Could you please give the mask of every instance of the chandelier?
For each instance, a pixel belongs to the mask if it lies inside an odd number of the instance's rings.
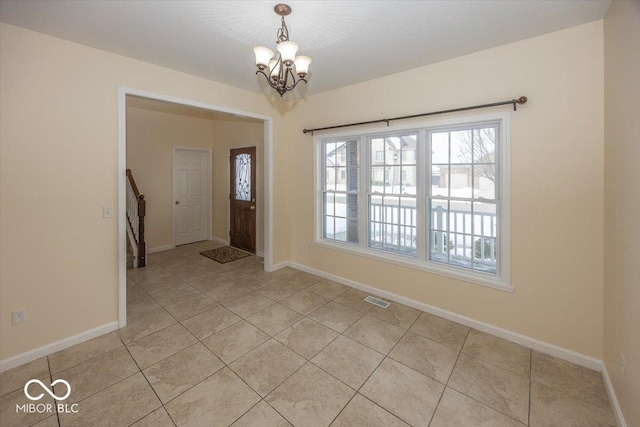
[[[282,25],[277,34],[276,46],[278,54],[274,60],[274,52],[270,49],[260,46],[254,47],[257,69],[256,74],[260,73],[265,77],[269,85],[279,93],[281,97],[287,92],[292,90],[301,82],[307,83],[305,78],[308,72],[309,66],[312,60],[309,56],[296,56],[299,47],[296,43],[289,40],[289,30],[283,18],[291,13],[291,7],[285,4],[277,4],[274,8],[275,13],[281,16]]]

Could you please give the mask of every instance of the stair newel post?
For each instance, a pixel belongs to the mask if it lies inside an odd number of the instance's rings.
[[[144,199],[144,195],[140,195],[138,201],[138,213],[139,223],[138,228],[139,232],[138,251],[138,267],[144,267],[146,264],[146,246],[144,234],[145,231],[144,220],[146,213],[146,200]]]

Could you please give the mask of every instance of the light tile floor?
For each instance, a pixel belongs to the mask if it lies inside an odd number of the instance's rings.
[[[128,324],[125,328],[0,374],[0,424],[4,426],[258,426],[493,426],[616,426],[601,374],[394,302],[386,311],[363,301],[365,293],[289,267],[273,273],[264,272],[261,259],[254,256],[222,265],[198,254],[219,245],[213,242],[202,242],[150,255],[147,267],[128,271],[127,296]],[[59,378],[70,381],[73,392],[66,403],[78,403],[78,414],[16,414],[15,403],[27,403],[21,387],[32,377],[47,383]],[[47,394],[42,402],[53,401]]]

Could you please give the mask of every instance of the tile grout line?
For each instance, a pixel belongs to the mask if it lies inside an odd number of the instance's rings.
[[[229,424],[227,425],[230,427],[243,417],[245,415],[262,402],[264,400],[260,395],[260,399],[248,409],[243,413],[241,414]]]
[[[458,363],[459,358],[462,353],[462,349],[470,333],[470,327],[466,334],[465,338],[458,352],[456,359],[452,368],[449,374],[446,382],[444,385],[445,387],[439,399],[433,414],[432,418],[429,423],[428,427],[430,426],[433,421],[433,419],[445,393],[447,388],[449,387],[449,382]]]
[[[158,398],[162,406],[170,418],[174,425],[177,425],[171,414],[167,409],[165,405],[169,403],[190,390],[194,388],[198,385],[207,380],[222,370],[226,368],[236,377],[246,384],[260,399],[258,402],[238,417],[238,419],[245,415],[249,411],[263,399],[261,395],[256,391],[242,378],[232,369],[220,358],[210,349],[209,349],[207,345],[203,343],[201,339],[199,338],[183,325],[182,322],[177,319],[170,313],[168,314],[171,316],[197,340],[197,342],[173,354],[162,360],[165,360],[183,350],[199,343],[203,345],[211,354],[223,364],[223,367],[217,370],[200,381],[199,381],[177,395],[165,403],[164,404],[158,395]],[[231,327],[240,322],[236,322],[214,333],[203,338],[203,340],[208,338]],[[147,381],[155,394],[155,390],[146,377],[142,369],[141,372]],[[224,305],[212,299],[215,302],[227,310],[228,310]],[[150,367],[161,362],[160,360],[153,365],[148,366]],[[245,319],[239,316],[242,320],[240,321],[245,321]],[[216,308],[215,306],[211,309]],[[183,320],[188,320],[187,318]],[[238,421],[236,419],[234,422]],[[146,416],[150,414],[144,415]]]
[[[121,379],[110,385],[91,394],[86,396],[80,400],[75,403],[80,403],[85,401],[90,398],[128,379],[129,379],[142,371],[138,371],[126,377]]]
[[[123,344],[129,355],[134,362],[138,368],[139,372],[142,376],[156,397],[159,403],[160,403],[160,407],[164,407],[162,401],[155,390],[152,386],[147,378],[142,371],[141,367],[140,366],[124,343],[123,341]],[[153,410],[143,416],[138,420],[131,424],[134,424],[138,421],[149,415],[159,408],[154,408]],[[135,375],[138,373],[136,373],[129,377],[127,378],[130,378]]]
[[[380,363],[358,390],[358,393],[366,383],[377,370],[379,367],[387,358],[408,368],[416,372],[416,370],[410,367],[409,367],[402,363],[396,361],[389,356],[400,342],[415,323],[421,315],[419,313],[418,315],[405,331],[403,334],[392,347]],[[410,422],[397,415],[392,413],[391,411],[387,410],[388,412],[410,425]],[[437,404],[429,421],[429,425],[430,424],[436,409]],[[425,377],[429,378],[437,382],[438,381],[425,375]],[[443,391],[440,398],[444,392],[444,389]]]
[[[463,348],[470,333],[472,328],[469,328],[465,340],[456,360],[454,367],[451,372],[449,378],[445,387],[450,389],[478,403],[479,404],[505,416],[510,419],[522,424],[522,422],[511,415],[507,414],[496,408],[480,401],[476,398],[469,395],[450,386],[449,387],[449,382],[458,363],[459,358],[462,354],[473,359],[486,363],[480,359],[478,359],[472,356],[462,352],[462,348]],[[490,364],[488,365],[496,367]],[[502,368],[497,367],[501,370]],[[504,370],[507,372],[512,372]]]
[[[570,399],[575,400],[584,405],[586,405],[601,411],[605,411],[610,412],[615,419],[615,415],[612,408],[604,408],[584,400],[578,397],[573,396],[563,391],[538,381],[530,381],[539,385],[549,389]]]
[[[332,424],[343,411],[356,394],[360,394],[367,399],[367,396],[360,393],[360,391],[387,358],[389,358],[388,356],[402,339],[417,320],[420,315],[418,315],[407,329],[405,330],[403,334],[396,342],[389,351],[385,354],[378,352],[384,356],[382,359],[356,391],[354,395],[347,404],[341,410],[332,421]],[[369,399],[373,403],[384,410],[388,412],[397,418],[405,422],[409,423],[401,417],[384,408],[377,403]],[[368,348],[371,348],[355,340],[354,341]],[[361,319],[372,310],[371,308],[368,312],[363,315],[360,319]],[[345,338],[352,339],[349,336],[343,335]],[[345,333],[346,332],[349,328],[345,329]],[[408,367],[406,368],[413,369]],[[435,408],[434,411],[435,414]]]
[[[139,371],[158,400],[161,405],[159,408],[156,408],[131,424],[132,425],[148,416],[149,415],[154,412],[161,407],[166,412],[174,426],[178,425],[177,424],[166,407],[162,400],[158,395],[155,389],[151,384],[149,380],[143,371],[143,370],[135,359],[129,350],[126,344],[123,341],[123,344],[136,365],[138,367]],[[198,342],[196,342],[161,360],[146,368],[145,369],[155,365],[155,364],[159,363],[180,352],[181,351],[186,349],[199,343],[201,343],[195,335],[194,335],[172,315],[167,310],[167,312],[177,323],[178,324],[188,331],[192,336],[194,336]],[[168,328],[175,325],[176,324],[173,324],[156,332],[159,332]],[[220,371],[220,369],[210,375],[211,376]],[[149,334],[144,337],[149,336],[153,334]],[[132,341],[133,344],[136,341]],[[180,393],[177,397],[183,393]],[[223,364],[225,363],[221,361]],[[171,401],[167,402],[168,403]]]
[[[519,419],[515,418],[511,415],[505,413],[500,410],[488,405],[488,404],[482,402],[471,396],[452,387],[447,387],[454,391],[483,406],[506,417],[523,425],[528,425],[523,423]]]
[[[172,313],[167,312],[170,316],[174,318],[174,320],[195,338],[197,342],[195,342],[164,358],[147,367],[146,369],[156,365],[180,352],[198,344],[198,343],[203,345],[205,349],[206,349],[224,365],[223,367],[217,370],[210,375],[205,378],[192,386],[188,389],[181,393],[176,396],[167,402],[168,403],[182,394],[187,391],[204,381],[226,367],[228,367],[223,360],[217,357],[202,341],[177,319],[171,314]],[[164,408],[165,404],[161,402],[163,401],[158,397]],[[141,368],[142,374],[146,376]],[[150,386],[153,390],[153,386],[149,383]],[[208,336],[203,339],[209,338]],[[228,327],[233,326],[232,324]],[[168,327],[163,329],[167,329]],[[175,325],[170,325],[173,326]],[[154,391],[155,393],[155,388]]]
[[[332,340],[329,344],[325,345],[320,351],[316,353],[316,355],[326,348],[328,346],[334,341],[341,335],[347,339],[352,340],[363,346],[376,352],[377,353],[381,354],[384,356],[382,360],[381,361],[367,378],[355,392],[354,394],[345,405],[334,418],[331,423],[335,422],[335,420],[346,407],[349,403],[355,396],[355,395],[360,394],[359,391],[362,387],[368,380],[378,368],[385,359],[388,358],[395,361],[395,359],[393,359],[384,354],[365,345],[352,338],[349,337],[340,332],[333,330],[333,331],[338,333],[338,336]],[[303,365],[299,368],[293,373],[280,383],[272,390],[269,393],[265,398],[279,387],[299,370],[308,363],[319,369],[346,386],[350,389],[353,390],[353,388],[339,379],[334,376],[330,373],[325,370],[321,367],[315,364],[310,360],[312,359],[306,359],[304,356],[300,355],[301,357],[305,358],[306,361],[304,365]],[[304,317],[297,322],[293,323],[295,324],[306,318],[308,318],[312,321],[319,323],[310,317],[313,313],[325,306],[331,302],[335,302],[334,301],[345,293],[349,291],[349,289],[346,290],[346,291],[338,295],[324,304],[313,311],[307,315],[303,315]],[[406,334],[417,320],[420,316],[420,314],[418,314],[418,315],[406,329],[402,328],[403,329],[405,329],[403,334],[398,340],[387,354],[391,353],[395,347]],[[375,308],[371,307],[368,311],[363,313],[362,311],[351,309],[353,310],[360,313],[361,314],[360,318],[351,324],[351,326],[368,314]],[[394,414],[390,412],[386,409],[374,402],[371,402],[385,411],[400,419],[402,419],[401,418]],[[379,318],[376,316],[372,314],[373,317],[386,323],[390,324],[390,325],[398,327],[398,326]],[[275,341],[280,342],[274,337],[283,331],[280,331],[275,335],[270,338],[270,339],[274,339]],[[402,363],[396,361],[397,363],[401,364],[401,365],[413,370],[414,369]],[[308,291],[308,289],[313,286],[313,285],[305,289],[302,289],[301,292],[304,291]],[[299,354],[298,353],[288,347],[284,346],[289,350],[292,351],[297,354]],[[291,325],[286,328],[282,329],[284,331],[294,325]],[[429,378],[437,382],[439,381],[427,376],[427,378]],[[316,282],[315,281],[314,285],[320,282],[322,280],[320,280]],[[241,356],[235,360],[237,360],[244,356],[245,355]],[[260,289],[259,288],[254,291],[252,292],[256,292]],[[349,329],[349,327],[343,331],[344,332]],[[332,329],[325,326],[320,323],[323,326],[327,327],[328,329]],[[309,291],[310,292],[315,294],[313,291]],[[280,302],[274,301],[278,304]],[[264,398],[263,400],[268,404]],[[317,295],[324,296],[319,294],[316,294]],[[367,397],[363,395],[362,396],[366,398]],[[289,307],[284,306],[288,309]],[[302,313],[297,312],[301,315]],[[345,307],[350,308],[350,307],[345,306]],[[258,327],[256,326],[252,324],[253,326]],[[263,296],[265,295],[259,294]],[[244,320],[246,321],[246,317]],[[434,412],[435,414],[435,410],[434,408]],[[275,411],[279,413],[277,410]],[[265,285],[262,286],[266,286],[266,283]],[[369,401],[370,399],[367,398]]]
[[[284,383],[290,378],[294,375],[305,366],[308,364],[310,364],[315,367],[321,370],[337,380],[344,384],[342,381],[334,377],[325,371],[321,368],[311,362],[310,359],[306,359],[303,355],[298,355],[304,359],[305,359],[305,363],[304,363],[298,368],[284,379],[283,381],[278,384],[268,393],[263,397],[255,390],[231,368],[229,366],[229,369],[245,383],[249,388],[255,392],[261,397],[261,401],[263,401],[284,419],[288,422],[293,423],[289,420],[281,413],[269,403],[266,399],[272,393],[276,390]],[[303,315],[303,318],[295,322],[291,325],[288,326],[281,331],[279,331],[276,335],[272,336],[266,332],[261,330],[256,326],[244,319],[243,320],[248,322],[251,325],[255,327],[270,336],[269,340],[265,341],[266,342],[267,342],[272,339],[282,345],[290,351],[295,352],[293,353],[298,354],[293,350],[276,340],[275,337],[277,335],[288,328],[304,319],[308,318],[309,315],[323,307],[327,304],[334,300],[329,300],[329,301],[307,315]],[[239,357],[234,360],[238,360],[243,357],[247,354],[264,344],[265,343],[263,343]],[[233,422],[237,422],[237,420],[243,417],[251,408],[249,410],[244,413],[237,419]],[[290,308],[283,305],[276,301],[273,301],[277,304],[279,304],[286,308]],[[338,333],[339,335],[330,342],[336,341],[335,340],[342,334]],[[302,289],[297,293],[293,295],[295,295],[307,289]],[[323,349],[327,347],[330,343],[326,345]],[[346,386],[353,390],[353,389],[345,384],[345,386]],[[303,313],[296,312],[296,313],[301,314]],[[323,350],[320,350],[317,354]],[[295,285],[292,286],[295,286],[299,288],[299,287]],[[338,296],[334,298],[334,299],[339,297]],[[315,320],[311,319],[309,319],[313,321]],[[264,310],[269,307],[266,307]],[[257,291],[253,291],[251,292],[255,292]],[[357,394],[357,392],[353,395]],[[287,296],[285,299],[288,298]],[[332,328],[327,328],[330,329]]]
[[[356,390],[354,394],[350,397],[346,403],[340,410],[333,418],[329,424],[329,426],[330,426],[335,423],[335,422],[338,418],[343,412],[355,397],[356,396],[359,394],[357,390]]]
[[[271,407],[286,420],[292,424],[292,425],[296,425],[293,422],[288,419],[275,408],[266,400],[268,396],[269,396],[275,391],[290,378],[303,368],[305,366],[310,363],[309,361],[305,359],[305,363],[304,363],[282,381],[279,383],[262,398],[267,404]]]
[[[49,373],[49,377],[50,385],[53,381],[53,374],[51,373],[51,369],[50,365],[49,356],[46,356],[47,364]],[[55,414],[57,422],[58,427],[60,427],[60,415],[56,406],[56,412]]]
[[[149,297],[153,299],[159,306],[166,309],[165,307],[185,301],[190,298],[200,296],[207,296],[192,286],[188,284],[185,285],[194,290],[196,294],[192,294],[187,296],[182,299],[176,300],[164,305],[159,302],[152,294],[149,294]],[[167,290],[160,291],[157,293],[164,292],[171,289],[167,289]],[[133,318],[138,317],[137,315]]]
[[[530,368],[528,376],[523,375],[496,363],[492,361],[483,359],[472,354],[465,352],[464,346],[467,339],[473,330],[479,331],[471,327],[467,327],[469,328],[465,342],[460,350],[461,353],[476,360],[480,361],[484,363],[493,367],[498,368],[511,374],[518,376],[522,378],[530,379],[531,375],[531,370]],[[531,356],[533,349],[529,347],[508,341],[509,344],[513,344],[515,346],[524,348],[529,351]],[[490,336],[496,338],[503,340],[502,338],[486,333],[482,332],[482,333]]]
[[[458,351],[458,354],[456,360],[452,369],[448,376],[447,381],[444,386],[448,388],[450,380],[457,365],[461,354],[463,354],[462,351],[470,333],[470,328],[466,333],[464,341],[461,347]]]
[[[163,405],[151,411],[150,413],[146,414],[140,418],[135,420],[135,421],[127,426],[131,427],[134,426],[134,425],[142,420],[156,411],[160,409],[163,409],[166,413],[166,410]],[[167,415],[168,415],[170,420],[174,426],[175,427],[176,425],[172,418],[171,417],[167,411]]]
[[[278,388],[292,376],[306,365],[310,363],[310,364],[326,373],[330,375],[330,374],[318,366],[311,362],[311,360],[301,355],[294,350],[288,347],[275,338],[278,335],[287,329],[303,320],[308,318],[312,321],[321,325],[337,333],[338,334],[331,342],[327,344],[319,351],[314,355],[314,357],[323,350],[334,341],[342,334],[310,318],[309,316],[329,303],[334,300],[330,300],[307,315],[297,312],[296,313],[303,316],[302,318],[272,336],[268,332],[264,331],[257,326],[247,321],[247,317],[242,319],[259,330],[266,334],[270,337],[265,343],[272,339],[282,345],[290,351],[296,354],[305,359],[305,363],[298,368],[281,382],[274,387],[270,392],[261,399],[271,407],[286,420],[287,418],[279,412],[271,405],[265,400],[269,395]],[[234,360],[234,362],[245,356],[247,354],[264,344],[264,342],[253,349],[240,356]],[[291,285],[296,287],[301,290],[295,294],[290,296],[296,295],[306,290],[295,285]],[[280,305],[293,311],[295,310],[285,306],[278,301],[273,302]],[[230,370],[242,380],[244,381],[233,369],[229,367]],[[331,377],[334,378],[344,384],[351,389],[351,388],[340,380],[336,378],[331,375]],[[258,313],[265,310],[275,304],[272,304],[271,306],[265,308],[254,314]],[[247,385],[257,393],[248,383]],[[341,294],[334,298],[334,299],[338,298]],[[258,289],[251,292],[257,292]],[[254,316],[253,315],[247,316],[249,317]],[[267,283],[263,286],[265,286],[269,283]],[[264,296],[269,299],[271,298]],[[285,299],[289,297],[285,297]]]
[[[95,356],[85,359],[80,362],[65,368],[55,373],[57,375],[70,369],[75,368],[82,364],[90,361],[102,356],[115,350],[119,350],[119,347],[113,348],[103,352]],[[122,342],[116,332],[117,331],[113,331],[104,335],[112,334],[110,333],[115,333],[117,338]],[[53,374],[50,369],[51,382],[53,380]],[[46,356],[48,361],[51,355]],[[88,342],[94,339],[87,341]],[[61,350],[61,352],[65,350]],[[96,337],[99,338],[101,337]],[[55,354],[57,353],[52,353]]]
[[[139,365],[129,350],[127,346],[122,340],[119,336],[118,337],[121,341],[123,345],[138,368],[140,373],[143,377],[157,398],[159,402],[162,405],[158,408],[156,408],[150,412],[146,414],[138,420],[131,424],[132,425],[143,419],[147,416],[154,412],[161,407],[166,412],[174,426],[176,426],[177,425],[169,412],[155,390]],[[163,329],[162,330],[166,329],[171,326],[175,326],[173,324]],[[160,363],[161,361],[166,359],[167,358],[160,360],[156,363]],[[195,343],[190,346],[196,345],[198,343]],[[167,313],[170,315],[171,317],[171,313]],[[174,320],[178,321],[176,320],[174,316]],[[183,324],[181,326],[184,328]],[[151,335],[150,333],[149,335],[145,335],[147,336]],[[154,365],[150,365],[149,367],[150,367]],[[132,341],[132,343],[134,342],[136,341]],[[166,358],[170,357],[172,356],[169,356]],[[178,324],[180,324],[179,321]],[[186,347],[187,348],[191,346]]]

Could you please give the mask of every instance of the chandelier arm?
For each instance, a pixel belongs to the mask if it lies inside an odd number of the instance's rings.
[[[290,68],[287,70],[289,75],[290,75],[293,82],[293,84],[291,85],[286,89],[291,90],[297,85],[298,82],[294,73],[292,68]]]
[[[270,75],[273,75],[273,71],[277,69],[278,71],[277,75],[276,75],[272,86],[273,88],[277,88],[281,84],[282,78],[283,65],[282,60],[280,55],[278,55],[278,58],[274,64],[273,68],[271,69],[270,70]]]
[[[306,84],[308,83],[306,79],[302,78],[301,78],[296,81],[295,82],[288,90],[293,90],[300,82],[304,82]]]
[[[256,75],[259,74],[263,75],[267,81],[267,82],[271,88],[275,89],[277,88],[272,82],[270,78],[267,74],[260,70],[258,70],[257,72],[256,70]]]

